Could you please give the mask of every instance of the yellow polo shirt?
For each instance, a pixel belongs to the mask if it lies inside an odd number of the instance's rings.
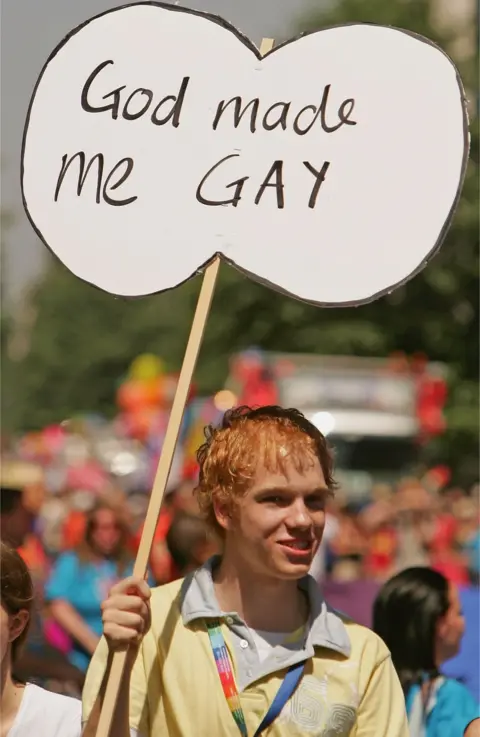
[[[254,735],[273,700],[289,667],[307,658],[304,674],[294,694],[275,721],[262,735],[266,737],[405,737],[409,735],[403,693],[386,646],[373,632],[344,618],[327,606],[314,579],[309,576],[301,582],[309,597],[311,616],[304,638],[275,647],[266,661],[259,658],[251,632],[236,614],[219,611],[212,580],[212,561],[185,579],[153,590],[151,599],[152,627],[143,640],[132,674],[130,697],[130,727],[133,735],[140,737],[239,737],[240,732],[228,707],[220,682],[205,622],[209,617],[221,619],[223,632],[232,663],[249,736]],[[107,660],[107,644],[102,638],[88,670],[83,696],[83,720],[87,719],[99,692]]]

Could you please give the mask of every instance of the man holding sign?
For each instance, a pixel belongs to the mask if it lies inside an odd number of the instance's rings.
[[[322,434],[297,411],[265,406],[254,410],[243,408],[227,413],[220,428],[210,431],[199,452],[200,478],[196,493],[201,508],[213,528],[223,536],[224,553],[183,580],[150,591],[143,580],[127,579],[113,589],[103,608],[104,638],[92,661],[84,692],[84,717],[92,730],[98,717],[112,653],[119,648],[130,648],[111,733],[114,737],[166,735],[180,737],[199,735],[295,735],[405,737],[408,733],[403,694],[386,647],[374,633],[329,609],[308,572],[325,528],[325,504],[334,487],[331,453]]]

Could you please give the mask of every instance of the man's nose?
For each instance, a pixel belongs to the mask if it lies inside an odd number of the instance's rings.
[[[287,521],[287,525],[292,528],[303,529],[308,529],[312,524],[310,515],[304,501],[299,499],[291,506]]]

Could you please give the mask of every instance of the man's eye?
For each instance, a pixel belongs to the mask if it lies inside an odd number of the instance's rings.
[[[282,497],[277,495],[273,495],[264,498],[261,500],[265,503],[268,503],[277,505],[281,505],[286,503],[286,499]]]
[[[308,499],[307,500],[307,506],[311,508],[316,510],[320,509],[324,509],[326,505],[326,500],[324,496],[315,496],[317,497],[312,497]]]

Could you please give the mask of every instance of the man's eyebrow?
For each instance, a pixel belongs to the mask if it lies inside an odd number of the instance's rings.
[[[276,484],[275,485],[262,487],[254,491],[256,495],[260,495],[272,493],[272,494],[279,493],[303,493],[303,492],[289,486],[284,486]],[[306,492],[306,496],[310,496],[314,495],[325,494],[329,495],[332,493],[328,486],[318,486]]]
[[[320,486],[312,490],[311,494],[330,494],[332,493],[331,489],[327,486],[326,485],[324,486]]]
[[[318,496],[320,495],[329,497],[334,495],[332,490],[327,486],[321,486],[314,489],[306,495],[309,496]]]

